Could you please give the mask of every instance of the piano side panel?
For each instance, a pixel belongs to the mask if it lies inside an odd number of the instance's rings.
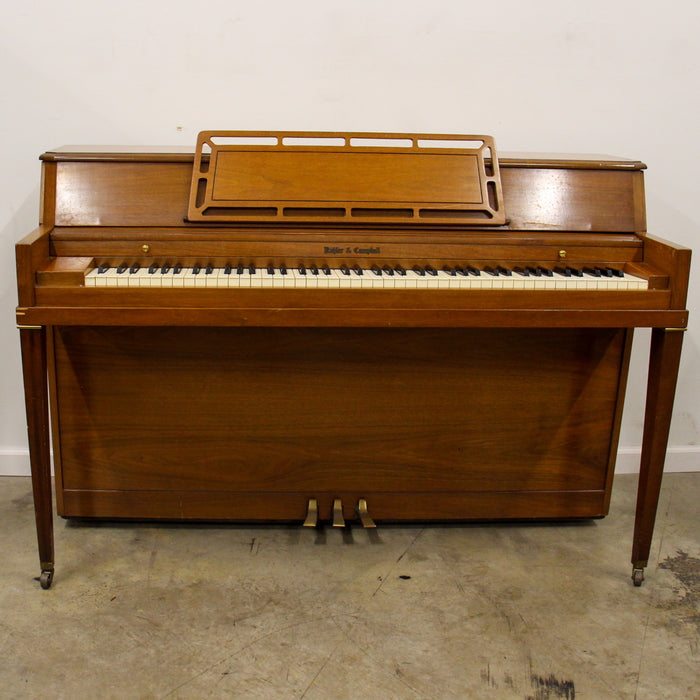
[[[41,190],[40,197],[41,201],[40,224],[52,228],[55,224],[56,194],[56,182],[57,164],[50,162],[43,162],[41,173]]]
[[[18,302],[21,307],[28,307],[35,303],[36,280],[35,271],[44,267],[47,263],[49,256],[49,247],[50,227],[41,225],[15,245],[16,261],[16,271],[18,287]],[[23,325],[24,308],[17,316],[18,325]]]
[[[689,281],[691,254],[691,250],[687,248],[655,236],[647,236],[645,242],[645,256],[648,262],[669,275],[671,296],[670,308],[684,308],[686,304]]]
[[[257,519],[302,518],[306,499],[315,496],[325,503],[337,494],[347,504],[356,496],[374,498],[373,517],[380,518],[596,517],[604,515],[609,453],[614,430],[625,333],[614,329],[435,329],[89,328],[67,327],[54,330],[56,423],[65,516]]]

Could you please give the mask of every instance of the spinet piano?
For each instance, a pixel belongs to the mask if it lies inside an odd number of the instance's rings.
[[[41,226],[17,244],[18,306],[42,587],[50,587],[54,570],[49,435],[49,403],[58,513],[64,517],[255,521],[296,520],[305,524],[415,520],[600,518],[608,511],[634,327],[652,328],[648,390],[632,560],[634,584],[641,584],[650,549],[683,337],[690,251],[646,233],[642,163],[619,158],[498,154],[490,137],[401,134],[202,132],[195,150],[62,148],[43,154]]]

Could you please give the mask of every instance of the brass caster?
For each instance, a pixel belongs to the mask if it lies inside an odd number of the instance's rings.
[[[42,589],[50,589],[53,577],[53,570],[42,570],[41,574],[38,580],[39,580]]]

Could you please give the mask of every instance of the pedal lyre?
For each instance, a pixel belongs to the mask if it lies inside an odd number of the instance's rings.
[[[343,510],[342,503],[341,499],[334,499],[333,503],[332,516],[332,527],[345,527],[345,521],[343,515]]]
[[[316,527],[318,523],[318,504],[316,498],[310,498],[308,502],[306,519],[303,523],[303,527]]]
[[[358,502],[357,510],[361,523],[364,528],[376,528],[376,524],[371,517],[368,512],[367,502],[365,498],[360,498]]]

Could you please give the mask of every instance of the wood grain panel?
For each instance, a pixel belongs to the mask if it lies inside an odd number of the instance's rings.
[[[55,220],[57,225],[107,226],[112,225],[139,226],[164,225],[182,225],[186,213],[191,164],[177,163],[108,163],[97,161],[82,162],[62,162],[58,164]]]
[[[133,517],[145,519],[264,521],[304,521],[309,497],[317,498],[320,520],[329,521],[334,498],[341,498],[344,516],[347,521],[357,520],[356,508],[359,498],[366,498],[366,492],[335,492],[329,493],[309,492],[151,491],[100,491],[75,489],[64,492],[65,507],[58,512],[64,516],[86,518],[117,518]],[[498,492],[494,493],[449,491],[441,493],[401,492],[371,492],[368,504],[370,514],[378,522],[409,520],[416,521],[555,518],[560,519],[604,517],[607,513],[603,491]]]
[[[449,203],[456,206],[465,203],[482,204],[482,197],[476,156],[457,154],[417,154],[322,152],[291,151],[284,152],[237,151],[219,154],[216,165],[218,176],[213,187],[212,199],[242,202],[272,202],[325,204],[351,202],[377,205],[395,203],[428,205]],[[354,178],[348,176],[348,172],[356,174]]]
[[[192,162],[120,162],[88,160],[84,161],[62,161],[57,164],[56,205],[56,226],[182,226],[186,217],[192,168]],[[639,220],[635,216],[635,202],[640,197],[634,186],[638,171],[561,168],[503,167],[501,177],[508,230],[607,232],[635,232]],[[426,218],[423,223],[427,226],[432,222]]]
[[[608,170],[584,170],[527,168],[515,169],[504,168],[501,172],[506,210],[510,228],[516,230],[562,230],[619,232],[636,230],[635,205],[635,178],[640,173]]]
[[[344,492],[371,493],[545,491],[604,491],[613,428],[624,333],[616,330],[531,330],[213,329],[57,328],[55,344],[62,478],[65,489],[105,491]],[[121,517],[139,517],[139,513],[125,512]],[[436,497],[434,517],[441,518]]]

